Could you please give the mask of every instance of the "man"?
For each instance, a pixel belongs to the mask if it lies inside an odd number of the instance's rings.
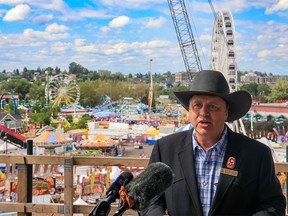
[[[224,76],[218,71],[206,70],[198,73],[191,82],[191,91],[175,92],[177,98],[185,109],[189,111],[189,117],[193,126],[192,130],[180,132],[165,137],[157,141],[151,154],[150,163],[161,161],[171,167],[175,175],[173,183],[158,200],[154,202],[140,214],[152,216],[164,215],[181,216],[193,215],[198,216],[231,215],[285,215],[285,209],[286,203],[278,180],[275,174],[274,164],[271,151],[267,146],[243,135],[234,132],[224,123],[236,121],[247,113],[251,105],[251,95],[245,91],[237,91],[230,93],[229,86]]]

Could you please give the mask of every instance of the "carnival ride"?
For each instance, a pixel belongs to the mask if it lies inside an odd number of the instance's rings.
[[[55,76],[54,76],[47,80],[47,83],[45,87],[45,93],[46,101],[52,103],[57,106],[63,104],[67,105],[68,106],[74,106],[78,104],[80,99],[80,88],[76,81],[68,76],[67,74],[59,74]]]
[[[8,92],[4,93],[3,93],[0,98],[1,109],[3,109],[3,101],[7,99],[11,99],[13,100],[14,110],[14,114],[17,114],[17,102],[16,97],[12,94],[14,93]]]
[[[236,54],[236,50],[235,41],[236,43],[234,23],[232,15],[227,9],[226,11],[220,11],[218,12],[214,22],[211,50],[211,62],[210,67],[214,70],[221,71],[225,77],[230,86],[231,90],[236,90],[237,80]]]
[[[132,112],[136,114],[136,111],[138,114],[144,112],[142,111],[148,109],[148,105],[146,105],[142,103],[140,103],[135,106],[131,105],[133,98],[129,97],[125,97],[121,99],[114,101],[108,96],[104,95],[101,100],[100,105],[95,107],[90,113],[90,115],[92,115],[97,118],[106,118],[117,117],[121,117],[121,121],[122,123],[122,118],[127,112],[130,113]]]

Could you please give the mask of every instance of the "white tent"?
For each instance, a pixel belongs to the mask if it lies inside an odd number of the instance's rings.
[[[75,205],[89,205],[83,200],[82,199],[79,195],[79,198],[75,201],[72,203]],[[73,216],[83,216],[83,214],[73,214]]]
[[[187,125],[180,127],[177,129],[177,132],[179,132],[192,129],[193,128],[192,124],[187,124]]]

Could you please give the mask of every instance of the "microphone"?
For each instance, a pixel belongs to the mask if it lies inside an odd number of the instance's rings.
[[[121,188],[119,192],[122,198],[123,206],[119,208],[117,212],[114,213],[114,216],[120,216],[129,208],[138,211],[142,211],[147,207],[154,201],[160,197],[169,186],[171,186],[174,176],[174,175],[170,167],[164,163],[160,162],[156,162],[148,165],[148,167],[126,186]]]
[[[97,204],[92,210],[89,214],[89,216],[106,216],[109,214],[111,207],[110,205],[111,203],[116,201],[116,199],[119,199],[119,191],[121,187],[127,184],[131,181],[133,180],[133,174],[130,172],[122,172],[124,173],[120,174],[110,186],[106,192],[106,199]]]

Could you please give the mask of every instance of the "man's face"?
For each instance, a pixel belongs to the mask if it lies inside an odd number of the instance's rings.
[[[205,95],[195,95],[190,99],[189,108],[189,118],[193,126],[196,131],[197,138],[202,137],[202,139],[207,139],[212,140],[216,143],[220,138],[223,131],[225,122],[228,116],[228,110],[226,102],[221,98],[217,96]]]

